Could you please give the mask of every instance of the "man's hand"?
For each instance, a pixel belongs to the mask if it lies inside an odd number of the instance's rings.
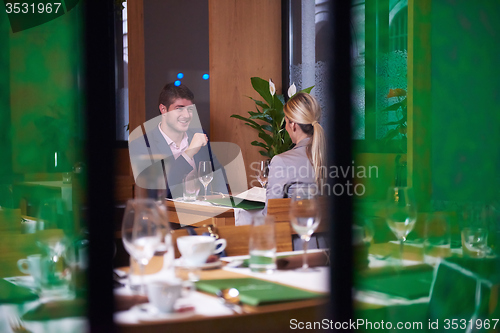
[[[198,153],[202,146],[205,146],[208,142],[208,138],[206,134],[202,133],[195,133],[192,139],[190,144],[185,152],[185,154],[192,158]]]

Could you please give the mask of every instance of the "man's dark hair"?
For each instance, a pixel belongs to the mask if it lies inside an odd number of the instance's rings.
[[[194,100],[194,95],[190,89],[186,86],[181,83],[178,87],[173,83],[167,83],[163,88],[159,96],[159,101],[158,105],[162,104],[168,109],[171,104],[177,99],[180,98],[190,100],[192,103]]]

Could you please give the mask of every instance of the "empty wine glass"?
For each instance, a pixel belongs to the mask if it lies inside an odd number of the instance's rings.
[[[407,236],[412,230],[416,221],[417,215],[416,203],[412,188],[404,187],[395,187],[389,189],[386,205],[386,212],[387,224],[400,242],[400,251],[401,266],[403,262],[403,248]]]
[[[161,241],[162,235],[162,230],[160,226],[160,216],[158,211],[159,207],[153,199],[130,199],[127,203],[123,219],[122,228],[122,238],[125,249],[139,265],[140,270],[142,293],[146,292],[144,281],[144,269],[151,259]]]
[[[213,172],[212,165],[210,161],[200,161],[199,164],[198,172],[198,176],[200,181],[203,185],[205,190],[205,194],[204,199],[206,202],[207,198],[207,188],[209,184],[213,179]]]
[[[304,253],[303,254],[303,265],[298,271],[308,272],[315,270],[310,268],[307,262],[307,253],[308,243],[312,235],[317,228],[320,222],[320,214],[318,192],[315,184],[298,184],[289,188],[288,193],[291,199],[290,206],[290,212],[291,224],[293,228],[302,239]]]
[[[259,168],[258,172],[257,170],[258,176],[258,180],[262,187],[265,188],[267,184],[268,180],[269,170],[269,160],[264,160],[266,161],[260,161]]]

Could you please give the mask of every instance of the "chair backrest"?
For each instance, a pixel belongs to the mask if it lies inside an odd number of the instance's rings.
[[[248,224],[244,226],[221,226],[216,229],[216,233],[222,238],[227,239],[227,246],[225,251],[228,256],[247,255],[250,253],[248,248],[250,227]],[[291,229],[289,223],[276,223],[275,226],[277,248],[277,252],[292,251]],[[176,239],[179,237],[189,235],[187,229],[178,229],[172,231],[172,240],[174,247],[176,258],[181,257],[177,247]],[[201,227],[194,229],[198,235],[200,235],[208,231],[208,227]]]
[[[291,198],[285,198],[281,199],[268,199],[267,214],[274,217],[277,223],[284,223],[289,224],[290,222],[289,210],[290,202]],[[321,217],[321,221],[316,231],[317,232],[326,232],[328,229],[328,222],[327,224],[328,217],[326,207],[327,209],[327,202],[325,197],[319,200],[321,201],[320,208],[322,212]],[[293,229],[291,234],[297,234]]]

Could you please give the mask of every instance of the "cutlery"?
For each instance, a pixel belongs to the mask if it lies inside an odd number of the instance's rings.
[[[216,295],[220,298],[224,305],[231,309],[234,312],[239,314],[243,314],[244,312],[242,308],[239,304],[240,304],[240,298],[238,289],[234,288],[229,288],[227,289],[223,289],[218,291]]]

